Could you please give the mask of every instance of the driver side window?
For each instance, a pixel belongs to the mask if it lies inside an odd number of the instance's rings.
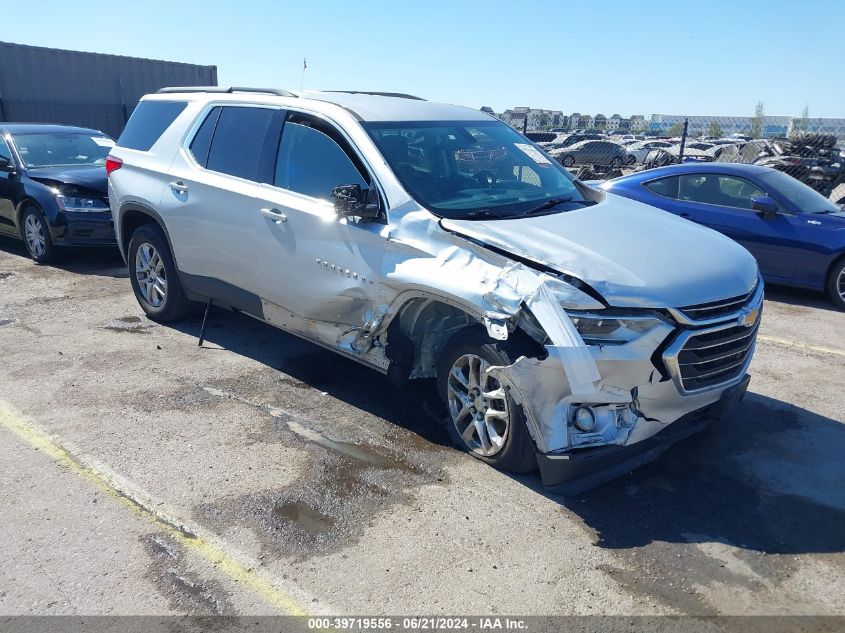
[[[343,185],[359,184],[364,190],[368,188],[368,181],[343,148],[327,133],[318,128],[327,124],[294,114],[284,125],[276,163],[274,182],[275,186],[299,193],[314,198],[331,200],[333,188]]]

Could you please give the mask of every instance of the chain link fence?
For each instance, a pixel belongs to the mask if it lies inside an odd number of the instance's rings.
[[[599,119],[600,127],[572,128],[530,129],[528,117],[514,121],[501,118],[546,149],[548,153],[582,180],[605,180],[631,173],[681,163],[735,163],[761,165],[787,173],[836,203],[845,204],[845,120],[827,120],[789,119],[785,117],[691,117],[685,118],[655,115],[639,122],[638,129],[608,129],[608,119]],[[575,122],[584,123],[583,117]]]

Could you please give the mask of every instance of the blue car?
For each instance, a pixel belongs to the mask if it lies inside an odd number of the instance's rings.
[[[660,208],[723,233],[746,247],[756,258],[765,280],[772,283],[826,291],[837,306],[845,310],[845,212],[838,206],[807,186],[785,173],[757,165],[721,163],[699,163],[676,165],[643,171],[611,180],[599,185],[601,189]]]
[[[29,256],[41,264],[54,259],[60,246],[117,246],[107,195],[106,159],[115,141],[98,131],[85,128],[42,124],[0,123],[0,234],[24,240]]]

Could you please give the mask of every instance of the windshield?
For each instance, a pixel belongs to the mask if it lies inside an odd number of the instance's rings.
[[[809,213],[837,213],[842,211],[839,207],[816,191],[789,175],[779,171],[771,171],[760,177],[760,180],[789,200],[800,212]]]
[[[408,192],[418,201],[438,216],[456,219],[491,217],[517,217],[529,212],[538,212],[537,206],[552,200],[559,200],[541,211],[551,213],[566,210],[564,203],[578,204],[587,201],[569,173],[531,142],[504,123],[495,121],[461,122],[436,121],[432,122],[394,122],[365,124],[366,129],[391,168]]]
[[[30,168],[76,165],[84,165],[93,166],[104,165],[110,150],[114,143],[111,139],[103,135],[93,135],[71,132],[18,134],[13,136],[14,143],[25,167]]]

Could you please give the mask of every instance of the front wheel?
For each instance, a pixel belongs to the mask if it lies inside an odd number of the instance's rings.
[[[56,257],[56,248],[53,244],[46,219],[40,209],[30,206],[24,212],[21,218],[21,233],[28,253],[32,259],[38,263],[47,263],[53,261]]]
[[[833,302],[841,309],[845,309],[845,257],[841,257],[834,265],[829,276],[827,286],[828,293]]]
[[[145,224],[135,230],[130,240],[128,251],[131,284],[138,303],[150,319],[160,322],[177,321],[187,315],[192,306],[191,302],[185,295],[180,285],[175,264],[166,238],[161,228],[154,224]]]
[[[623,162],[622,158],[617,156],[612,159],[609,164],[611,168],[613,168],[617,169],[621,167],[623,163]]]
[[[570,167],[574,166],[575,162],[575,158],[574,157],[570,155],[563,158],[562,164],[566,167]]]
[[[449,342],[438,369],[438,385],[440,393],[447,406],[446,423],[448,432],[454,444],[480,460],[506,471],[517,473],[529,472],[537,467],[534,445],[527,428],[524,414],[501,383],[485,372],[490,366],[511,365],[519,356],[512,341],[493,341],[480,329],[471,328],[459,333]]]

